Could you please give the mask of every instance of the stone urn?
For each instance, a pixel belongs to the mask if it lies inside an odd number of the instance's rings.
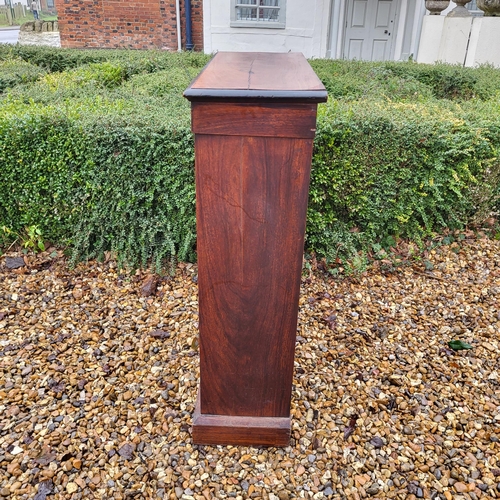
[[[449,17],[467,17],[471,16],[471,14],[467,9],[465,6],[471,0],[453,0],[454,2],[457,6],[451,11],[446,15]]]
[[[484,12],[484,16],[491,17],[500,17],[500,0],[477,0],[477,7]]]
[[[428,11],[430,11],[430,15],[440,15],[441,12],[447,8],[450,2],[450,0],[426,0],[425,2],[425,6]]]

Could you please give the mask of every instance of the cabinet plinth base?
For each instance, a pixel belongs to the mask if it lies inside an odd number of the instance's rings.
[[[255,417],[200,414],[198,403],[193,418],[193,430],[192,435],[194,444],[207,445],[221,445],[268,446],[285,447],[289,445],[290,437],[291,421],[290,417]]]

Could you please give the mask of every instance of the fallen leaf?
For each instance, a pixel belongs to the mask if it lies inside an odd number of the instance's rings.
[[[146,278],[141,287],[141,295],[145,297],[148,297],[155,294],[156,292],[157,287],[158,283],[158,279],[155,275],[151,275]]]
[[[462,350],[473,349],[472,345],[469,344],[460,340],[453,340],[449,342],[448,341],[448,346],[452,349],[456,351],[457,350]]]
[[[332,314],[325,318],[324,319],[324,320],[330,329],[333,330],[335,329],[337,316],[334,314]]]
[[[170,333],[161,329],[157,329],[149,333],[149,336],[160,339],[166,339],[170,338]]]
[[[356,422],[358,418],[358,415],[355,415],[350,419],[349,424],[344,430],[344,440],[346,440],[352,435],[354,431],[356,426]]]
[[[54,487],[53,483],[51,479],[50,479],[43,481],[38,484],[38,489],[37,493],[34,497],[33,500],[45,500],[47,495],[48,495],[52,494]]]
[[[54,453],[46,453],[35,459],[36,464],[37,463],[43,466],[47,465],[55,460],[56,456]]]
[[[426,270],[432,270],[434,269],[434,265],[428,260],[424,260],[424,265]]]

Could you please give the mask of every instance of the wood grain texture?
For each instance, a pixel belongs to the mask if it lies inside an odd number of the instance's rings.
[[[289,417],[299,294],[312,147],[312,139],[195,135],[197,202],[200,329],[200,414],[266,417]]]
[[[265,103],[256,104],[240,103],[205,103],[193,102],[192,107],[192,129],[195,134],[230,135],[270,137],[309,138],[314,138],[316,127],[316,118],[317,104],[287,104]]]
[[[287,90],[301,91],[314,90],[325,90],[324,86],[310,66],[302,53],[288,53],[218,52],[206,68],[192,84],[191,89],[227,89],[268,90],[272,91]]]
[[[281,417],[244,417],[217,415],[205,415],[200,413],[198,404],[193,417],[193,442],[197,444],[210,445],[226,444],[248,446],[274,446],[281,447],[288,446],[290,437],[291,419]]]
[[[325,102],[327,98],[326,89],[301,53],[254,53],[218,52],[201,73],[184,92],[184,96],[190,100],[214,98],[262,98],[277,99],[298,98],[311,100],[315,102]]]

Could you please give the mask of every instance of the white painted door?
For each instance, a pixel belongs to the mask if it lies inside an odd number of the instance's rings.
[[[373,61],[382,61],[392,59],[393,41],[395,37],[396,21],[399,0],[347,0],[346,25],[344,40],[343,59],[353,59]]]

